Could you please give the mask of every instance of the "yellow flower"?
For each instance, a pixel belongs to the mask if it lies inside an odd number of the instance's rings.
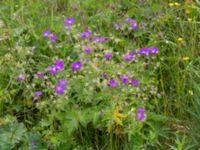
[[[172,7],[176,4],[172,3],[167,4],[171,7]]]
[[[121,120],[119,119],[123,118],[127,118],[128,115],[123,114],[118,111],[120,111],[119,107],[115,107],[117,108],[113,111],[113,117],[116,123],[117,124],[123,126],[123,124]]]
[[[131,111],[134,112],[136,111],[136,108],[131,108]]]
[[[180,37],[176,40],[179,41],[181,43],[185,40],[181,37]]]
[[[188,18],[188,21],[191,22],[192,20],[192,18]]]
[[[187,61],[191,58],[187,56],[182,58],[184,61]]]
[[[188,90],[189,95],[193,96],[191,95],[193,95],[193,91],[192,90]]]
[[[174,4],[175,6],[179,6],[181,5],[177,2],[175,2]]]

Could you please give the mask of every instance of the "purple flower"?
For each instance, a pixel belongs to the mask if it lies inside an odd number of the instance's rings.
[[[133,85],[135,85],[139,84],[139,81],[136,79],[131,79],[130,83]]]
[[[145,118],[145,114],[143,113],[138,113],[137,115],[137,119],[140,121],[144,120]]]
[[[128,53],[124,55],[124,59],[128,61],[130,61],[134,59],[135,57],[135,53],[133,52],[128,52]]]
[[[93,39],[93,40],[97,42],[101,42],[101,38],[99,37],[94,36]]]
[[[149,52],[152,54],[158,53],[159,49],[156,47],[150,47],[149,50],[150,48]]]
[[[32,146],[35,146],[37,144],[35,143],[37,142],[33,141],[31,142]]]
[[[25,80],[25,75],[24,74],[20,74],[18,77],[18,80],[21,81]]]
[[[54,32],[49,35],[49,40],[53,42],[56,41],[57,37],[57,36]]]
[[[35,91],[34,96],[37,97],[41,96],[42,94],[42,92],[40,91]]]
[[[60,60],[56,60],[54,64],[55,64],[56,68],[56,70],[62,70],[64,67],[64,62],[61,58]]]
[[[112,53],[106,53],[105,55],[104,53],[104,58],[109,59],[113,58],[112,57]]]
[[[48,37],[51,42],[53,42],[57,39],[57,35],[53,32],[51,34],[50,30],[45,30],[42,35],[44,37]]]
[[[61,59],[57,60],[53,63],[55,64],[51,66],[48,66],[48,71],[55,75],[57,72],[58,71],[63,69],[64,67],[64,61]]]
[[[106,41],[110,39],[107,37],[102,37],[102,39],[101,37],[102,41]]]
[[[144,120],[146,116],[145,113],[146,112],[145,108],[141,107],[139,107],[136,113],[138,121],[139,120],[140,121]]]
[[[63,79],[61,79],[58,81],[60,85],[67,85],[69,82]]]
[[[50,30],[45,30],[42,35],[44,37],[48,37],[50,33]]]
[[[80,70],[82,66],[82,63],[79,61],[75,61],[77,62],[73,62],[71,65],[72,70],[75,71]]]
[[[57,72],[57,70],[55,65],[51,65],[53,66],[48,66],[48,71],[52,73],[54,76]]]
[[[93,39],[95,42],[101,42],[109,40],[109,38],[107,37],[98,37],[94,36]]]
[[[149,54],[150,53],[150,49],[148,48],[141,48],[139,51],[140,54]]]
[[[36,74],[37,77],[42,77],[40,78],[44,77],[44,72],[38,71]]]
[[[85,31],[87,32],[81,32],[79,33],[82,38],[85,38],[90,37],[91,33],[90,31]]]
[[[128,17],[125,21],[130,23],[132,28],[132,30],[136,30],[138,28],[138,24],[136,20],[129,18]]]
[[[70,18],[66,18],[64,22],[67,27],[70,27],[74,21],[74,18],[72,17],[68,17]]]
[[[120,77],[123,83],[123,84],[127,85],[129,81],[129,75],[127,74],[120,74]]]
[[[129,22],[131,21],[131,18],[128,18],[124,21]]]
[[[66,86],[61,84],[57,84],[54,89],[54,90],[56,93],[57,94],[64,94],[64,92],[66,88]]]
[[[141,55],[144,54],[153,54],[158,53],[159,49],[156,47],[151,47],[147,48],[141,48],[139,51],[139,52]]]
[[[108,86],[113,87],[117,87],[118,86],[118,82],[116,80],[112,79],[107,83]]]
[[[132,29],[132,30],[136,30],[138,28],[138,24],[136,20],[133,20],[129,23],[131,23]]]
[[[145,113],[146,109],[145,111],[145,108],[141,107],[139,107],[137,111],[137,113]]]
[[[84,46],[84,51],[85,53],[89,53],[92,52],[92,48],[88,47],[89,46]]]
[[[104,78],[107,79],[107,73],[104,72],[103,75]]]

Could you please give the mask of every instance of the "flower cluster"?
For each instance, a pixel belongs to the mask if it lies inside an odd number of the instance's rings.
[[[90,31],[86,31],[84,32],[80,32],[79,34],[82,38],[86,38],[91,36],[91,32]]]
[[[137,117],[137,118],[139,121],[143,121],[145,118],[145,112],[146,112],[145,108],[141,107],[139,107],[136,113]]]
[[[156,47],[151,47],[147,48],[141,48],[139,51],[140,54],[153,54],[158,53],[159,49]]]
[[[109,77],[109,73],[104,70],[103,71],[103,80],[106,80],[107,84],[107,86],[112,88],[119,87],[122,85],[130,85],[135,86],[139,84],[139,80],[136,79],[132,77],[133,75],[127,73],[125,74],[121,73],[114,77],[110,75]],[[79,37],[81,37],[84,41],[82,44],[82,48],[85,53],[90,53],[97,47],[95,47],[100,42],[111,40],[112,38],[101,36],[93,36],[91,30],[90,32],[87,28],[84,32],[79,32]],[[136,59],[138,55],[150,54],[154,54],[158,53],[159,49],[156,47],[149,47],[145,48],[140,48],[133,51],[129,51],[122,55],[122,59],[126,61],[125,62],[134,60]],[[48,70],[51,74],[56,75],[58,71],[64,70],[64,60],[60,59],[56,59],[58,60],[55,60],[53,65],[49,66],[48,65]],[[54,86],[54,92],[59,95],[65,93],[66,88],[69,83],[69,82],[64,79],[59,79],[57,84],[55,85]],[[71,65],[71,69],[74,75],[76,71],[78,71],[85,67],[85,62],[89,62],[87,61],[91,59],[86,58],[80,59],[72,62]],[[112,51],[108,50],[103,52],[103,57],[101,57],[105,59],[106,64],[109,64],[110,62],[114,63],[115,57],[114,59],[115,53]],[[43,31],[43,37],[47,37],[50,41],[54,41],[58,38],[57,37],[55,33],[48,30]],[[144,120],[145,116],[145,110],[143,107],[139,107],[136,113],[137,115],[137,119],[140,121]],[[132,30],[136,30],[138,28],[138,24],[136,20],[129,18],[124,21],[131,25]],[[71,27],[74,22],[74,17],[70,17],[65,19],[64,24],[65,24],[65,28],[67,28]],[[44,76],[44,72],[39,71],[34,75],[39,78],[43,78]],[[43,94],[42,91],[37,90],[34,94],[34,97],[39,97]],[[20,74],[18,78],[19,81],[23,81],[25,79],[25,75],[24,74]],[[114,23],[114,24],[116,28],[120,28],[121,27],[117,24],[119,23]],[[113,60],[113,61],[109,61],[109,60]],[[95,46],[94,45],[91,44],[95,44]],[[90,43],[89,45],[87,44]]]
[[[95,42],[101,42],[109,40],[109,38],[107,37],[98,37],[94,36],[93,39]]]
[[[139,84],[139,81],[136,79],[132,78],[131,79],[129,74],[128,74],[120,74],[119,76],[121,80],[122,84],[126,85],[131,84],[131,85],[135,85]],[[107,85],[111,87],[115,87],[119,86],[119,82],[116,81],[118,80],[112,79],[110,80],[109,80],[107,84],[109,84]],[[104,78],[107,78],[107,74],[105,73],[103,74]]]
[[[55,86],[54,90],[56,94],[64,94],[66,87],[66,86],[68,83],[69,82],[63,79],[61,79],[57,82],[59,83]]]
[[[49,30],[45,30],[42,35],[44,36],[42,37],[46,37],[50,40],[49,41],[53,42],[56,41],[57,37],[56,33],[52,32]]]
[[[134,59],[135,57],[135,53],[133,52],[129,52],[124,55],[124,60],[130,61]]]
[[[64,61],[60,59],[61,60],[57,60],[53,63],[55,64],[51,66],[48,66],[48,71],[54,75],[58,72],[56,71],[62,70],[64,67]]]

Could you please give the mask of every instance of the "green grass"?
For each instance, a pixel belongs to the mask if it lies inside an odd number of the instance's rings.
[[[0,130],[9,142],[6,145],[5,141],[0,139],[0,149],[30,149],[30,141],[34,140],[39,141],[43,139],[50,142],[42,142],[37,144],[39,149],[107,149],[111,150],[124,149],[146,149],[150,150],[159,149],[190,150],[198,149],[200,146],[200,74],[200,21],[200,2],[197,0],[191,4],[184,1],[179,1],[180,6],[170,7],[167,1],[154,0],[150,1],[130,0],[35,0],[4,0],[0,2]],[[126,49],[132,50],[141,47],[150,46],[154,45],[160,49],[159,53],[152,59],[141,59],[141,61],[152,61],[151,66],[146,66],[147,70],[142,69],[144,65],[139,63],[134,69],[139,72],[138,77],[149,83],[155,83],[161,97],[151,96],[146,96],[149,100],[143,103],[149,108],[148,121],[145,123],[141,133],[131,133],[142,128],[139,124],[135,124],[126,132],[131,134],[124,134],[121,128],[112,124],[109,117],[116,105],[111,103],[105,109],[107,113],[105,117],[100,121],[104,122],[105,126],[98,125],[98,117],[91,118],[90,111],[98,116],[99,110],[97,106],[90,109],[89,97],[94,93],[82,90],[83,83],[74,83],[75,86],[71,90],[71,96],[58,98],[50,97],[50,91],[46,91],[44,98],[44,102],[38,103],[38,106],[32,105],[31,94],[33,94],[29,86],[34,87],[33,84],[39,84],[34,81],[33,74],[39,70],[44,70],[56,58],[78,57],[74,51],[80,48],[73,45],[76,40],[72,35],[77,31],[83,31],[86,26],[89,26],[92,31],[104,36],[112,36],[114,40],[121,39],[120,42],[109,43],[106,48],[110,48],[115,52],[125,52]],[[121,31],[116,31],[113,26],[113,22],[121,22],[128,17],[136,19],[140,25],[136,33],[127,30]],[[59,41],[61,48],[53,44],[49,44],[42,38],[41,34],[46,28],[58,33]],[[73,16],[78,24],[69,36],[62,31],[64,18]],[[107,89],[103,89],[104,92],[94,95],[100,99],[102,97],[110,99],[126,98],[125,94],[120,95],[116,92],[114,98],[107,93]],[[65,102],[56,109],[53,104],[55,100],[63,100],[69,98],[81,102],[78,104]],[[26,72],[29,76],[30,80],[26,80],[23,84],[18,84],[16,79],[20,72]],[[76,91],[82,91],[81,95],[76,96]],[[110,66],[110,73],[116,70]],[[47,87],[49,83],[48,79],[45,83]],[[78,109],[80,104],[85,107]],[[134,37],[136,43],[131,43]],[[94,77],[99,74],[94,74],[89,77]],[[22,136],[19,132],[26,133]],[[76,112],[72,109],[77,107]],[[117,129],[119,134],[114,133]],[[153,77],[147,79],[145,76]],[[70,111],[64,113],[65,109]],[[135,143],[129,141],[131,138]],[[64,134],[60,132],[60,127]],[[67,119],[63,116],[68,115]],[[51,104],[47,103],[49,99]],[[120,105],[124,102],[120,101]],[[99,105],[100,101],[95,105]]]

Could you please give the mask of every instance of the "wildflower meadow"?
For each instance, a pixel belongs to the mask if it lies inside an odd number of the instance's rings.
[[[200,150],[200,0],[179,0],[175,1],[169,0],[0,0],[0,150]]]

